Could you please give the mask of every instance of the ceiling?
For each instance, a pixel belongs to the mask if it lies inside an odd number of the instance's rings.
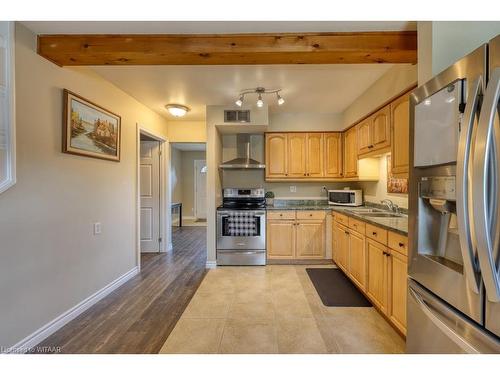
[[[416,22],[407,21],[286,21],[155,21],[23,21],[24,25],[37,34],[151,34],[155,33],[162,34],[190,33],[195,34],[203,33],[207,34],[216,33],[271,33],[294,32],[332,32],[375,31],[391,31],[416,30]]]
[[[282,88],[282,95],[286,102],[281,106],[276,105],[276,96],[265,96],[263,100],[268,102],[271,113],[296,112],[340,113],[393,65],[389,64],[352,64],[348,65],[294,65],[230,66],[108,66],[92,67],[98,74],[155,111],[171,120],[177,120],[163,108],[166,103],[176,103],[189,106],[192,110],[181,120],[190,120],[197,121],[205,119],[205,105],[232,105],[241,90],[261,86],[271,89]],[[253,102],[257,100],[256,95],[248,95],[245,100]]]
[[[171,147],[177,149],[181,151],[206,151],[206,144],[204,143],[170,143]]]

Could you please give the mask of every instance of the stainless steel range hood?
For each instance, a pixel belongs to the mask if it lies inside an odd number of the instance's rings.
[[[264,169],[265,165],[249,157],[251,148],[250,141],[250,134],[237,134],[237,158],[228,161],[223,163],[219,167],[222,169]]]

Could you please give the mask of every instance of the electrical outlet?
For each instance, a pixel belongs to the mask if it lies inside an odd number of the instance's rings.
[[[291,187],[290,185],[290,192],[295,193],[297,192],[297,187],[292,185]]]
[[[98,235],[101,234],[101,229],[102,231],[101,224],[100,222],[97,222],[93,224],[94,235]]]

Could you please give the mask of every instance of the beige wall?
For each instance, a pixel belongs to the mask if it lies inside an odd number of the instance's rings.
[[[337,131],[343,129],[342,114],[326,113],[279,113],[277,114],[271,114],[269,124],[268,131]]]
[[[60,68],[36,54],[36,36],[17,23],[16,35],[17,184],[0,196],[0,317],[0,347],[10,347],[119,277],[137,266],[136,249],[136,122],[154,132],[166,136],[166,121],[160,116],[87,69]],[[70,155],[61,153],[62,91],[65,87],[120,115],[122,120],[121,163]],[[102,234],[93,236],[93,222],[102,222]]]
[[[387,191],[387,153],[380,158],[379,167],[379,182],[360,182],[359,185],[363,190],[364,194],[364,200],[370,202],[376,203],[380,203],[384,199],[389,199],[391,200],[400,207],[404,208],[408,208],[408,194],[389,194]]]
[[[182,195],[183,211],[183,215],[188,216],[194,216],[194,183],[194,160],[206,160],[206,153],[202,151],[181,151],[182,163],[182,178],[183,184]]]
[[[205,143],[207,140],[206,121],[183,121],[168,121],[168,138],[170,142],[184,142],[201,143]]]
[[[381,77],[360,96],[343,112],[343,127],[346,128],[359,120],[363,117],[413,85],[417,83],[417,65],[402,64],[395,66],[389,70]]]

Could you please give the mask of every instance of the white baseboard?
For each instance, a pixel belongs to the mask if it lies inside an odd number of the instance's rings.
[[[100,300],[139,273],[139,267],[136,266],[101,289],[65,312],[14,345],[6,350],[6,353],[25,353],[48,337],[69,322],[88,309]]]
[[[183,220],[185,219],[190,220],[194,220],[197,218],[194,216],[183,216]]]
[[[211,269],[216,268],[217,266],[217,262],[215,261],[208,261],[207,259],[206,264],[206,268]]]

